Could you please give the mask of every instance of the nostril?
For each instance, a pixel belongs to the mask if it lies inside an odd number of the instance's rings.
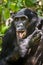
[[[22,25],[17,25],[18,29],[20,27],[21,28],[24,26]]]
[[[19,27],[21,26],[16,26]]]

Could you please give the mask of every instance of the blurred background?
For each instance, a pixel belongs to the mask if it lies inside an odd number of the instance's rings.
[[[10,17],[11,17],[11,13],[15,13],[21,9],[26,7],[31,9],[35,11],[37,11],[35,12],[39,15],[37,16],[43,17],[43,0],[0,0],[0,52],[2,48],[1,45],[2,47],[2,39],[4,35],[10,26],[11,24],[9,22],[8,22],[7,22]],[[9,25],[7,25],[8,23],[9,23]]]

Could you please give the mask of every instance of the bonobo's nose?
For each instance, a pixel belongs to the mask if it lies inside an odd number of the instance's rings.
[[[23,26],[23,24],[21,23],[18,25]]]
[[[16,27],[16,31],[26,30],[25,29],[25,28],[23,24],[21,23],[19,24],[17,24]]]
[[[17,27],[23,27],[23,25],[24,24],[21,23],[17,24]]]
[[[25,30],[25,28],[20,26],[21,27],[17,27],[16,30],[16,31],[20,31]]]

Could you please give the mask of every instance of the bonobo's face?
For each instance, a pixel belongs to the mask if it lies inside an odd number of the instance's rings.
[[[14,21],[16,28],[16,33],[19,39],[22,39],[26,37],[27,33],[27,28],[29,23],[28,22],[29,20],[27,16],[25,15],[18,15],[20,16],[15,16]]]

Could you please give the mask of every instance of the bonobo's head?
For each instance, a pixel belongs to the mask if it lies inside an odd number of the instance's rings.
[[[22,39],[25,38],[33,32],[35,28],[37,21],[37,14],[29,9],[25,8],[22,9],[18,12],[16,14],[14,18],[14,22],[16,29],[16,33],[18,37],[18,38]]]

